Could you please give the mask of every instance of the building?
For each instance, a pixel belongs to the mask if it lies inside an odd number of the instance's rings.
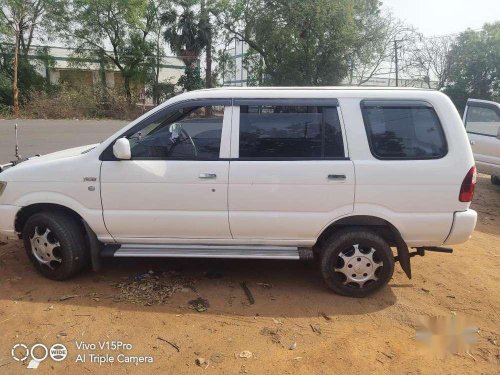
[[[226,50],[231,59],[233,64],[232,69],[226,71],[226,73],[223,77],[223,86],[247,86],[248,72],[243,66],[243,59],[249,48],[247,44],[241,41],[235,39],[232,46]]]
[[[123,78],[118,68],[114,66],[107,66],[103,69],[98,60],[93,61],[82,59],[76,60],[75,50],[70,48],[58,47],[32,46],[28,57],[32,62],[39,74],[49,79],[52,84],[57,84],[66,83],[71,85],[82,84],[90,86],[96,85],[103,82],[103,72],[105,80],[106,88],[113,89],[123,87]],[[161,58],[159,74],[159,82],[169,82],[175,84],[184,73],[185,65],[181,59],[173,56],[165,56]],[[143,96],[148,86],[144,85],[133,84],[133,89],[138,96]],[[46,49],[45,53],[50,57],[47,59],[41,59],[38,53],[42,48]],[[145,96],[145,104],[152,104],[152,98]]]

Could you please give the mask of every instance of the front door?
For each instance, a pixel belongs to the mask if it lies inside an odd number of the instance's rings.
[[[166,238],[174,242],[180,239],[231,239],[228,222],[227,199],[227,192],[229,165],[225,149],[221,144],[229,143],[229,139],[225,140],[225,133],[230,134],[227,129],[231,124],[231,112],[230,101],[219,101],[213,102],[191,102],[163,110],[162,113],[153,115],[123,135],[128,138],[131,144],[132,160],[109,160],[103,161],[101,172],[101,186],[104,221],[109,232],[117,242],[166,242]]]
[[[235,100],[229,183],[229,209],[231,232],[235,239],[268,243],[288,241],[295,244],[312,245],[325,227],[335,219],[353,213],[355,180],[353,163],[347,156],[347,148],[336,100],[293,99],[273,100]]]
[[[479,172],[488,174],[497,175],[500,168],[500,104],[493,102],[474,100],[469,100],[464,118],[466,128]]]

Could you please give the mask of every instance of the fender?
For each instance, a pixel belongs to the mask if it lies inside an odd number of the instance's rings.
[[[92,230],[94,233],[99,234],[109,235],[104,225],[102,214],[102,207],[96,208],[89,208],[82,205],[81,203],[70,197],[60,193],[45,191],[39,191],[37,192],[29,193],[18,198],[13,204],[21,209],[28,206],[36,204],[53,204],[66,207],[77,213],[80,217],[84,218],[84,220]]]

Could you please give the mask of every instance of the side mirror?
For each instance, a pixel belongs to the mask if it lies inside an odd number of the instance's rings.
[[[119,138],[115,143],[113,146],[113,153],[116,158],[120,160],[130,160],[131,158],[131,149],[129,140],[126,138]]]

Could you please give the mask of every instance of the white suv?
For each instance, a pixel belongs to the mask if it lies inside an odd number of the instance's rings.
[[[436,91],[407,89],[325,88],[245,88],[204,90],[186,93],[171,99],[133,122],[101,144],[73,149],[30,159],[5,170],[0,175],[0,232],[12,238],[22,238],[29,258],[44,276],[57,280],[68,279],[89,263],[98,270],[102,256],[129,257],[186,257],[288,259],[318,259],[325,283],[338,294],[362,297],[384,286],[392,277],[395,261],[399,261],[406,274],[411,278],[410,257],[424,254],[425,250],[452,252],[440,246],[464,243],[474,231],[477,213],[469,208],[475,184],[475,166],[467,135],[458,113],[448,97]]]

